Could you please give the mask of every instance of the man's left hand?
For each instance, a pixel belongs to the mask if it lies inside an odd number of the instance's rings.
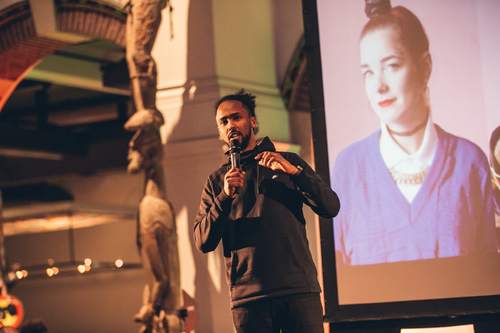
[[[265,151],[260,153],[255,156],[255,160],[258,160],[258,164],[274,171],[280,171],[290,175],[296,175],[301,171],[297,167],[284,158],[280,153],[276,152]]]

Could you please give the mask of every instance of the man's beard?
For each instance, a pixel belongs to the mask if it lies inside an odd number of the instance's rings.
[[[240,146],[241,151],[244,151],[248,146],[249,141],[250,143],[250,138],[251,132],[250,134],[251,128],[248,133],[249,134],[244,134],[240,132],[239,131],[240,137],[241,139],[239,140]],[[230,137],[227,143],[229,145],[232,140]]]
[[[247,147],[249,143],[250,138],[250,134],[246,134],[248,135],[243,135],[241,141],[241,150],[244,151]]]

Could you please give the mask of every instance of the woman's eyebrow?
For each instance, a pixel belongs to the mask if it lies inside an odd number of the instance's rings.
[[[382,58],[381,62],[384,63],[391,60],[400,60],[401,58],[400,56],[396,55],[390,55],[388,56],[387,56],[383,58]]]
[[[401,56],[397,55],[390,55],[381,59],[380,63],[385,63],[392,60],[401,60],[402,58]],[[366,69],[371,67],[367,64],[361,64],[360,67],[362,69]]]

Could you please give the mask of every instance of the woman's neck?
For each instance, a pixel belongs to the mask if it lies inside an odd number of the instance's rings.
[[[411,154],[415,153],[419,149],[422,144],[429,115],[429,110],[426,110],[424,114],[426,115],[421,119],[413,126],[407,129],[403,130],[397,130],[393,129],[388,126],[387,127],[389,133],[393,139],[406,153]]]

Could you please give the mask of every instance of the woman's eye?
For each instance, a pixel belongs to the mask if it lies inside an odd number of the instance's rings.
[[[372,75],[374,73],[370,70],[364,70],[366,71],[362,71],[362,75],[365,79],[366,78]]]
[[[398,69],[402,66],[401,65],[400,63],[391,63],[387,66],[389,66],[389,68],[394,69],[392,70]]]

